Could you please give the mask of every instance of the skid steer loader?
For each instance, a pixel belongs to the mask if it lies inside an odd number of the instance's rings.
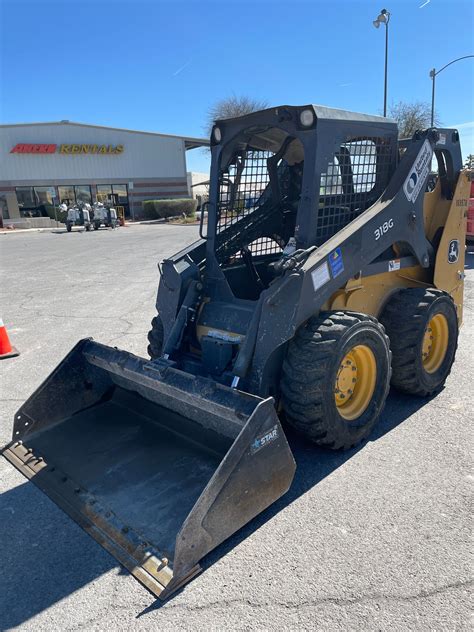
[[[295,473],[295,463],[279,418],[319,445],[334,449],[349,448],[368,436],[383,410],[390,384],[402,391],[423,397],[442,389],[454,359],[463,304],[464,243],[469,181],[462,167],[458,132],[453,129],[430,129],[416,133],[411,140],[398,141],[396,123],[389,119],[310,105],[278,107],[215,123],[211,136],[212,160],[209,203],[201,215],[200,240],[159,265],[158,311],[149,334],[150,361],[87,339],[77,345],[16,414],[12,441],[2,450],[5,457],[55,501],[155,594],[164,599],[195,575],[204,556],[287,491]],[[437,161],[437,182],[426,192],[433,158]]]

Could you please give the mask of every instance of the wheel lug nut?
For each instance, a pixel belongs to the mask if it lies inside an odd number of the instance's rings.
[[[352,378],[352,383],[356,383],[357,379],[356,378]]]

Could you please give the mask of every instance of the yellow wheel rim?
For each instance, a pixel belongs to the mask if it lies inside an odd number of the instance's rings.
[[[340,364],[336,378],[334,393],[336,406],[340,415],[345,419],[349,421],[355,420],[362,415],[369,405],[375,389],[377,374],[377,367],[375,357],[371,349],[365,345],[358,345],[353,348],[345,355]]]
[[[447,319],[443,314],[437,313],[429,322],[424,333],[422,345],[422,361],[424,369],[428,373],[433,373],[439,369],[446,355],[449,339],[449,331]]]

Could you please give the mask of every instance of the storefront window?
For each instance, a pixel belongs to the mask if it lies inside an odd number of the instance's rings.
[[[60,203],[66,203],[67,205],[71,205],[75,203],[75,199],[74,186],[70,185],[64,185],[62,186],[58,186],[59,200]]]
[[[29,209],[34,208],[37,206],[35,197],[33,187],[17,187],[16,192],[18,203],[20,209]]]
[[[37,205],[41,205],[46,204],[51,205],[55,203],[56,192],[54,187],[48,186],[43,187],[34,187],[35,196]]]
[[[91,204],[92,202],[91,190],[90,186],[86,185],[79,185],[75,186],[75,190],[76,198],[77,202],[87,203]]]
[[[97,185],[97,201],[104,203],[107,203],[112,201],[112,189],[111,185]]]
[[[113,184],[112,187],[113,193],[116,199],[116,204],[121,205],[128,204],[127,184]]]

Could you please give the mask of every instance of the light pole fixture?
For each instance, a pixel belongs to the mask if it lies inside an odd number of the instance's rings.
[[[473,58],[474,55],[467,55],[453,60],[438,70],[434,68],[430,71],[429,75],[432,80],[432,90],[431,113],[431,127],[435,126],[434,125],[435,97],[435,82],[436,76],[446,68],[451,65],[458,61],[469,58]]]
[[[380,26],[380,24],[384,24],[386,29],[385,34],[385,61],[384,84],[384,118],[387,114],[387,88],[388,66],[388,46],[389,24],[391,13],[385,9],[382,9],[376,20],[373,21],[374,27],[378,29]]]

